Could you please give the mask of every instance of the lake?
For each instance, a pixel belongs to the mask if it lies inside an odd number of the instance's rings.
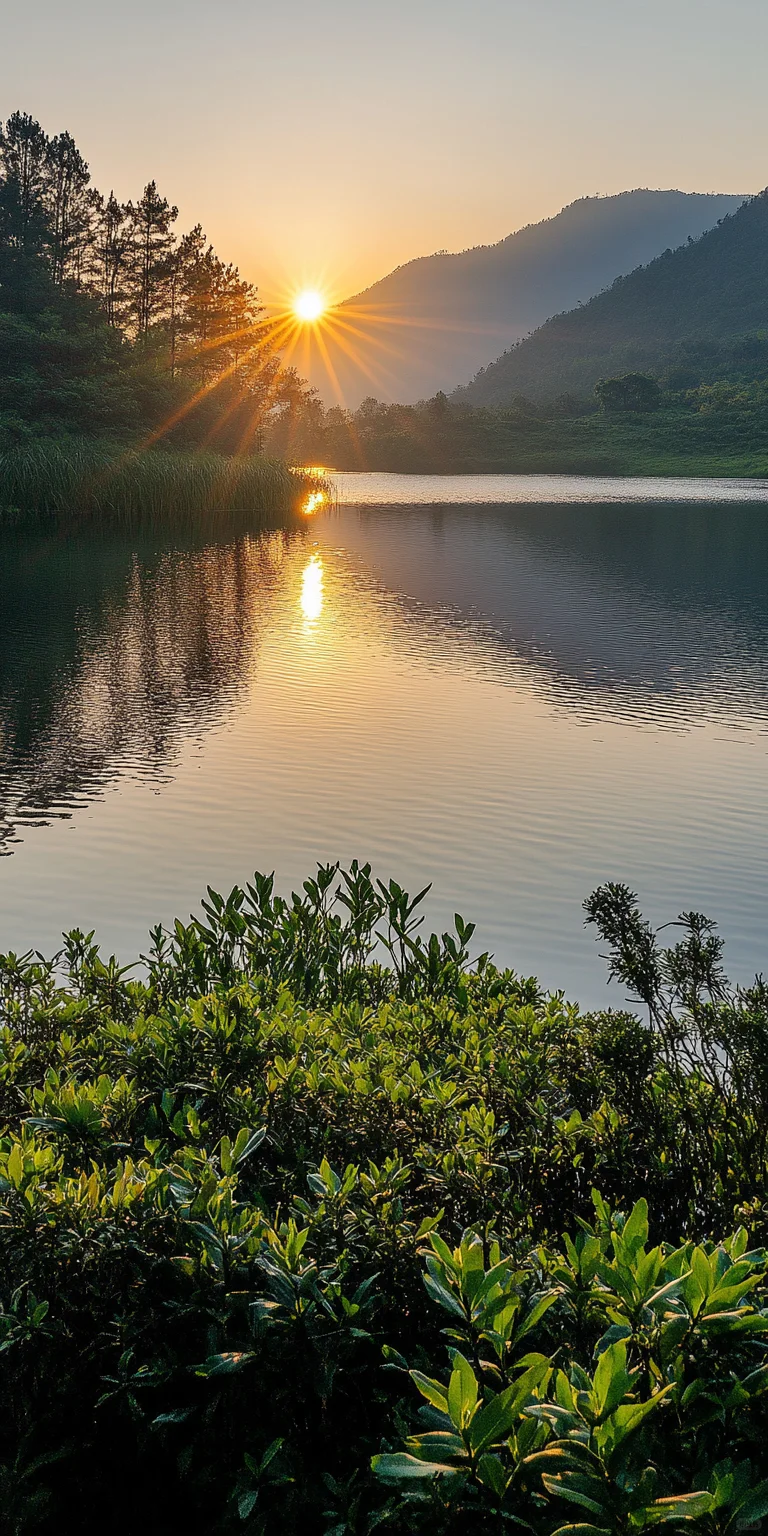
[[[339,475],[339,504],[294,529],[205,541],[73,535],[3,538],[0,624],[0,946],[54,951],[66,926],[94,927],[105,949],[129,960],[145,947],[148,926],[195,910],[208,882],[221,890],[271,868],[286,892],[322,861],[359,857],[414,890],[432,880],[428,921],[443,927],[457,910],[478,923],[479,948],[587,1004],[622,1001],[583,926],[581,901],[602,880],[626,880],[657,924],[692,906],[720,920],[731,972],[746,981],[768,958],[768,487],[764,482],[628,481],[560,477]]]

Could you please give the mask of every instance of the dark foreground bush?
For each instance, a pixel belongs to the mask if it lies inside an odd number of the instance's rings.
[[[709,1533],[757,1528],[768,1511],[768,1265],[765,1205],[768,1000],[761,984],[742,994],[726,984],[712,927],[689,913],[676,946],[662,951],[625,888],[603,887],[587,904],[619,975],[649,1008],[649,1023],[625,1012],[588,1015],[470,952],[472,925],[421,941],[416,900],[356,867],[324,870],[287,904],[263,877],[225,901],[210,892],[202,920],[154,934],[140,981],[98,955],[90,936],[70,934],[56,963],[5,955],[0,962],[0,1380],[0,1521],[7,1532],[275,1532],[365,1536],[369,1533],[628,1532],[659,1524]]]

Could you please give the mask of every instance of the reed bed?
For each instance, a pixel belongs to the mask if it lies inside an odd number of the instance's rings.
[[[86,441],[63,444],[41,444],[19,447],[0,453],[0,528],[86,521],[118,528],[143,524],[218,521],[223,515],[260,520],[302,514],[312,494],[327,494],[322,475],[312,471],[296,473],[283,463],[252,456],[236,459],[209,452],[161,449],[131,450]]]

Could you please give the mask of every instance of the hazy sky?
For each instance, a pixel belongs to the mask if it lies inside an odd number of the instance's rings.
[[[99,186],[127,199],[152,176],[180,210],[182,224],[201,221],[222,256],[236,260],[269,298],[303,283],[323,284],[332,298],[344,297],[414,255],[494,241],[582,195],[640,186],[751,192],[768,183],[767,0],[369,0],[92,0],[0,0],[0,118],[18,106],[38,116],[48,131],[72,130]]]

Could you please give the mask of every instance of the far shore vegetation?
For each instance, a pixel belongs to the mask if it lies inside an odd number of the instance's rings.
[[[339,468],[415,473],[504,473],[768,477],[768,380],[727,381],[691,386],[683,375],[659,382],[650,376],[633,374],[603,381],[587,399],[565,396],[553,402],[535,402],[519,396],[506,407],[472,406],[443,394],[414,406],[387,405],[370,398],[354,412],[305,406],[284,424],[293,456]],[[634,381],[635,394],[622,403],[627,378]]]
[[[624,886],[601,886],[584,905],[620,986],[618,1009],[586,1012],[478,953],[472,924],[457,916],[452,932],[421,936],[420,899],[356,864],[321,868],[287,901],[264,875],[223,897],[209,890],[199,917],[152,931],[146,955],[132,968],[99,953],[92,934],[69,932],[59,956],[0,955],[0,1508],[8,1536],[50,1536],[75,1522],[81,1536],[244,1532],[254,1536],[493,1536],[510,1529],[541,1536],[625,1536],[654,1527],[714,1536],[763,1529],[768,1513],[768,1108],[766,983],[730,984],[713,924],[688,912],[659,939]]]

